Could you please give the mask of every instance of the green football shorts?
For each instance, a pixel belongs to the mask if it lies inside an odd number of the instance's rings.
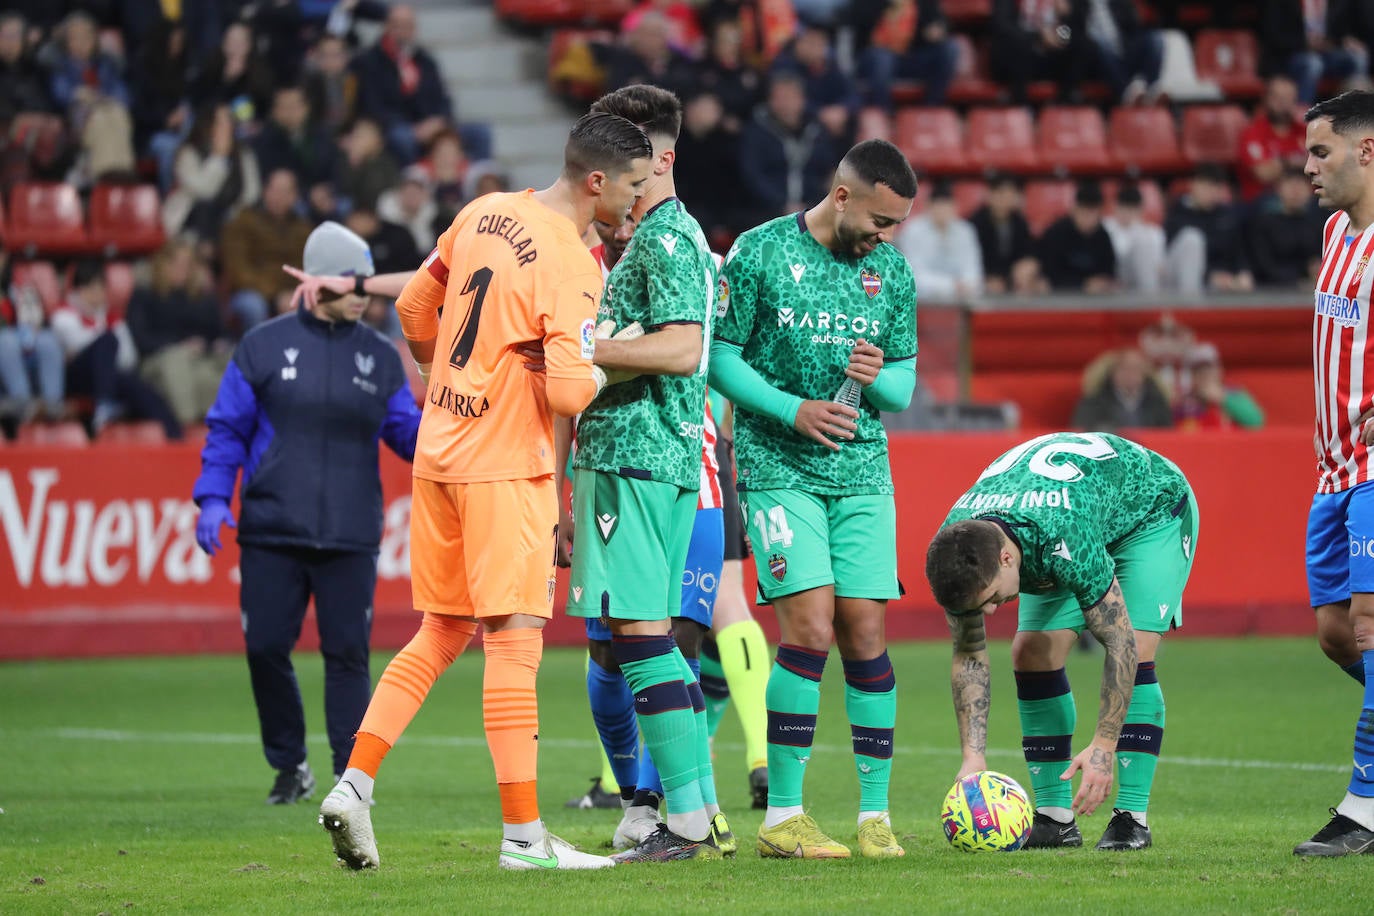
[[[897,578],[895,504],[891,495],[824,496],[796,489],[750,490],[740,494],[741,512],[756,564],[761,603],[817,587],[833,585],[838,597],[890,600],[901,595]]]
[[[1193,564],[1198,534],[1198,507],[1191,489],[1176,515],[1165,523],[1128,535],[1111,548],[1116,574],[1133,627],[1137,630],[1162,633],[1182,626],[1183,592]],[[1074,596],[1057,592],[1041,595],[1020,595],[1018,612],[1018,630],[1028,631],[1071,630],[1078,632],[1085,627],[1082,609]]]
[[[575,469],[573,489],[574,517],[577,525],[567,611],[571,616],[647,620],[666,619],[680,610],[682,582],[696,511],[698,492],[662,482],[623,477],[599,471]]]

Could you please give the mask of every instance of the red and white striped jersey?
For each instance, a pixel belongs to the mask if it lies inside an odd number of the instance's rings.
[[[706,405],[703,432],[703,450],[701,466],[701,481],[699,490],[698,509],[721,508],[723,504],[719,478],[719,466],[715,448],[718,435],[708,399]],[[601,268],[604,282],[610,271],[605,262],[605,247],[602,243],[592,248],[591,253]]]
[[[1336,493],[1370,480],[1369,450],[1358,441],[1357,418],[1374,403],[1374,350],[1369,345],[1369,311],[1374,273],[1368,270],[1374,250],[1374,226],[1355,236],[1348,235],[1349,215],[1340,210],[1327,219],[1323,235],[1322,262],[1314,294],[1313,348],[1316,425],[1314,444],[1318,461],[1318,493]]]

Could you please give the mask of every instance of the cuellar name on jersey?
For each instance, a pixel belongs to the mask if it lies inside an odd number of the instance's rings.
[[[991,493],[966,493],[956,501],[954,508],[968,510],[972,512],[1015,509],[1013,508],[1028,509],[1044,507],[1072,509],[1068,487],[1055,490],[1033,490],[1007,494]]]

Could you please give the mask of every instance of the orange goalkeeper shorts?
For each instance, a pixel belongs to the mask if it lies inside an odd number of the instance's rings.
[[[550,619],[555,581],[557,505],[553,475],[545,477],[510,481],[447,483],[414,478],[410,522],[410,557],[414,609],[427,612],[479,618],[523,613]]]

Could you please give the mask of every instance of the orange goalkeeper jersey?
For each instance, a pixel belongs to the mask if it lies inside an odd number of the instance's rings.
[[[396,301],[405,337],[417,341],[435,339],[436,345],[414,462],[414,476],[436,481],[458,483],[524,479],[552,474],[555,460],[549,386],[564,380],[591,398],[595,318],[602,285],[600,270],[571,220],[535,200],[533,191],[487,194],[465,207],[437,241],[437,246]],[[530,372],[515,346],[530,340],[544,342],[546,373]]]

